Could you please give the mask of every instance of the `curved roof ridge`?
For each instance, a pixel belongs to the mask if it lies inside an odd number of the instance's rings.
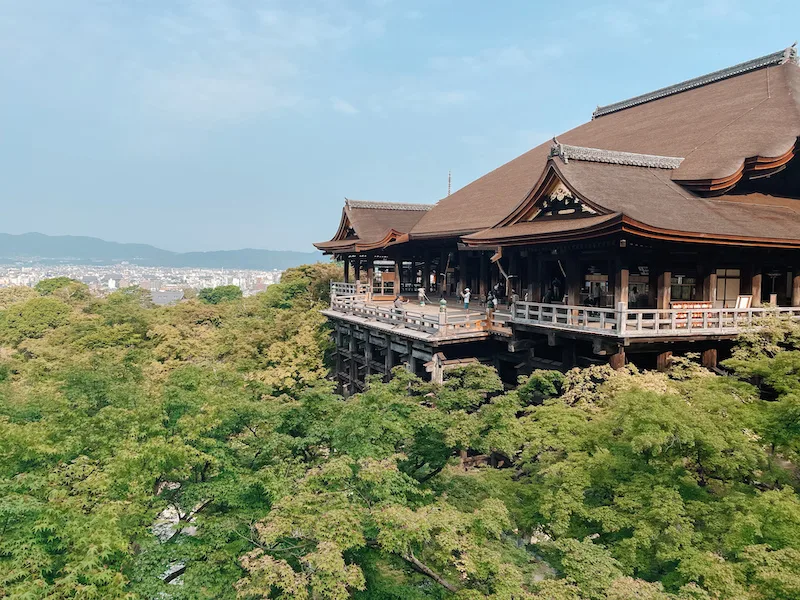
[[[625,100],[597,108],[592,115],[593,119],[688,90],[766,67],[784,64],[789,62],[797,64],[798,60],[796,43],[791,46],[782,50],[717,71],[691,79]]]
[[[576,146],[559,143],[554,137],[549,157],[559,156],[566,164],[570,159],[630,166],[676,170],[684,159],[680,157],[674,157],[644,154]]]
[[[367,209],[399,210],[420,211],[428,211],[435,205],[431,204],[425,204],[405,203],[389,202],[371,201],[353,200],[345,198],[345,205],[350,208]]]

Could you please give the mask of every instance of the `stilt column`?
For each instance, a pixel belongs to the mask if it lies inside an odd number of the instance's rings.
[[[609,364],[614,370],[624,368],[626,361],[625,351],[623,346],[619,346],[617,352],[609,357]]]
[[[716,367],[718,363],[718,352],[716,348],[712,348],[703,351],[701,357],[701,361],[703,366],[710,369]]]
[[[386,343],[385,366],[385,379],[388,381],[391,377],[391,372],[394,367],[394,360],[393,351],[391,345],[391,335],[386,335],[385,339]]]

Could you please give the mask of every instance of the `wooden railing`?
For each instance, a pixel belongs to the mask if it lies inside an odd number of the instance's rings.
[[[330,290],[331,298],[338,297],[367,297],[369,293],[369,284],[362,282],[355,282],[349,283],[332,281],[330,284]]]
[[[620,318],[616,310],[612,309],[570,305],[560,305],[530,302],[517,302],[511,306],[511,322],[524,324],[539,325],[560,329],[575,329],[593,331],[599,333],[615,334],[620,331]]]
[[[744,328],[758,325],[758,320],[769,314],[800,319],[800,307],[775,307],[742,309],[728,308],[627,309],[623,304],[616,309],[524,302],[517,302],[511,308],[511,323],[533,325],[556,329],[578,330],[589,333],[622,337],[640,337],[736,334]]]
[[[510,331],[509,323],[511,319],[511,314],[494,312],[490,320],[484,313],[474,312],[448,312],[432,314],[408,309],[368,302],[358,296],[332,295],[331,308],[335,311],[383,323],[436,335],[440,337],[491,331],[501,332]]]
[[[709,335],[735,335],[745,328],[757,325],[760,318],[771,314],[800,320],[800,307],[774,307],[741,309],[688,307],[667,309],[629,309],[620,304],[617,309],[527,302],[518,302],[512,305],[509,313],[494,311],[490,315],[480,312],[449,311],[437,314],[370,302],[368,286],[362,282],[346,283],[331,283],[331,308],[335,311],[438,336],[454,336],[479,332],[511,333],[511,324],[531,325],[545,328],[576,331],[604,336],[635,338],[640,337],[675,337]]]
[[[735,334],[745,328],[758,325],[759,320],[770,314],[796,319],[800,319],[800,307],[771,307],[742,309],[730,308],[684,308],[664,310],[652,309],[629,309],[622,312],[622,332],[625,336],[634,337],[689,335],[705,334]]]

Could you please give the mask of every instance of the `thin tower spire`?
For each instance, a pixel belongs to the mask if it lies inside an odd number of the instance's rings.
[[[451,172],[452,171],[448,170],[448,181],[447,196],[451,195]]]

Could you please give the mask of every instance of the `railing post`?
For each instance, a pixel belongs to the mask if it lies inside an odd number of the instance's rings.
[[[627,313],[627,304],[624,302],[619,302],[617,305],[617,330],[620,335],[624,334],[626,329]]]

